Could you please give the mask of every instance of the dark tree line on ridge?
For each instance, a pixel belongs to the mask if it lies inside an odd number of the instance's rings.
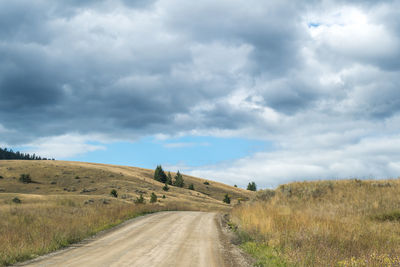
[[[19,152],[20,151],[15,152],[11,149],[4,148],[0,148],[0,160],[49,160],[51,159],[43,158],[34,154],[23,153]]]

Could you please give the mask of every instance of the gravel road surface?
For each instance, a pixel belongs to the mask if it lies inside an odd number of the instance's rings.
[[[235,251],[223,232],[218,214],[206,212],[159,212],[134,219],[117,228],[69,248],[50,254],[20,265],[21,266],[83,266],[87,267],[112,266],[195,266],[202,267],[247,266],[246,262],[241,257],[240,253]]]

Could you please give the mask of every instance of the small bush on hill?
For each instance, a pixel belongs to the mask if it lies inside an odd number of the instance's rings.
[[[31,180],[30,174],[21,174],[19,180],[20,182],[25,183],[32,183],[32,178]]]
[[[3,179],[3,176],[0,175],[0,179]]]
[[[391,212],[385,213],[378,215],[375,216],[375,219],[379,221],[400,221],[400,211],[393,211]]]
[[[228,194],[225,194],[225,196],[223,200],[224,203],[230,204],[231,200]]]
[[[136,198],[136,201],[135,199],[134,203],[139,204],[144,204],[145,203],[145,199],[144,199],[142,194],[140,194],[140,196]]]
[[[206,185],[210,185],[211,184],[207,181],[206,181],[202,184]]]
[[[163,187],[162,189],[165,191],[168,191],[169,189],[167,182]]]
[[[21,201],[18,197],[14,197],[12,200],[12,202],[19,204],[21,203]]]
[[[191,183],[188,187],[189,190],[194,190],[194,185],[192,184]]]
[[[155,193],[153,192],[151,195],[150,199],[150,203],[154,203],[157,202],[157,197]]]
[[[113,189],[112,189],[110,193],[110,195],[116,198],[118,197],[118,195],[117,190]]]

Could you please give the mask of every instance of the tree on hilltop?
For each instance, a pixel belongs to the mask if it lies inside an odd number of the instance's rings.
[[[253,182],[249,182],[248,187],[247,185],[247,190],[254,191],[258,190],[257,189],[257,187],[254,181]]]
[[[184,185],[184,181],[183,177],[180,173],[179,171],[178,171],[175,177],[174,186],[181,187],[185,186]]]
[[[166,185],[167,184],[172,185],[173,184],[173,180],[170,172],[168,172],[167,179]]]
[[[163,170],[161,165],[157,165],[157,166],[154,173],[154,178],[155,180],[160,182],[165,183],[167,182],[168,178],[164,171]]]

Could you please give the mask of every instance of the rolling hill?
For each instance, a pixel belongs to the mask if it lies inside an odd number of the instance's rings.
[[[118,191],[120,201],[131,201],[142,194],[145,199],[149,199],[152,192],[160,196],[165,195],[166,199],[160,200],[160,204],[171,202],[182,202],[193,205],[193,208],[202,208],[206,209],[215,208],[225,208],[230,206],[223,204],[222,200],[225,194],[230,194],[232,201],[240,199],[245,200],[249,199],[253,193],[249,191],[227,185],[209,180],[183,175],[185,183],[184,188],[169,186],[169,191],[163,191],[163,184],[153,179],[154,170],[133,167],[79,162],[57,161],[27,161],[21,160],[9,161],[0,161],[0,176],[4,177],[0,181],[0,192],[5,193],[31,194],[42,195],[63,195],[94,196],[109,197],[110,192],[113,188]],[[29,174],[33,183],[24,184],[19,181],[20,174]],[[193,184],[195,190],[187,190],[189,184]],[[176,173],[171,173],[173,177]]]

